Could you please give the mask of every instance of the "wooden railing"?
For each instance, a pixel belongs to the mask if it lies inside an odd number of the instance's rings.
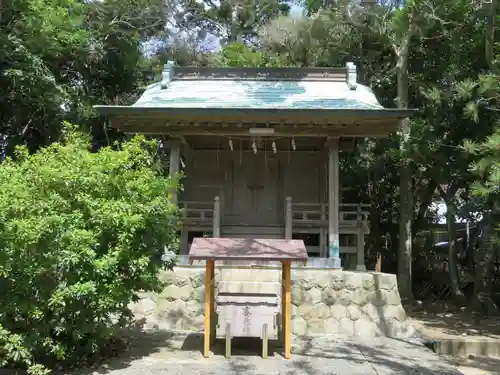
[[[183,201],[178,204],[183,211],[185,222],[193,225],[208,226],[212,226],[213,237],[220,237],[221,215],[221,206],[220,197],[216,196],[212,202],[208,201]]]
[[[291,211],[292,223],[301,224],[316,224],[325,223],[328,219],[328,203],[307,203],[295,202],[291,201]],[[365,222],[368,218],[370,204],[340,203],[339,219],[341,224],[347,222],[356,223]]]
[[[178,203],[183,212],[184,216],[184,220],[190,223],[197,224],[202,224],[211,225],[213,221],[214,215],[214,201],[183,201]]]
[[[284,216],[285,234],[291,236],[291,231],[294,225],[315,225],[322,226],[327,225],[328,217],[328,203],[312,203],[294,202],[289,196],[285,200],[285,209]],[[220,233],[221,217],[222,217],[220,199],[216,196],[213,201],[183,201],[179,203],[181,209],[183,209],[185,220],[189,223],[197,224],[205,226],[213,226],[214,233]],[[341,203],[339,215],[340,224],[359,225],[360,222],[367,223],[370,204]]]

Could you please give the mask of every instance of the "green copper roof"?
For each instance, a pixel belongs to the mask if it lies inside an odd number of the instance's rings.
[[[168,87],[163,90],[160,82],[149,86],[133,107],[193,108],[235,108],[248,109],[255,108],[262,109],[266,108],[287,109],[383,109],[369,88],[358,84],[356,90],[351,90],[345,82],[313,81],[283,81],[221,80],[194,80],[178,81],[174,80],[168,83]]]
[[[373,93],[368,87],[358,84],[356,80],[356,69],[354,64],[348,63],[345,68],[208,68],[174,67],[172,62],[165,64],[162,81],[148,86],[138,101],[128,108],[161,109],[306,109],[332,110],[341,109],[374,110],[383,109]],[[95,106],[100,111],[110,113],[103,108],[113,106]]]
[[[176,67],[170,62],[164,66],[161,81],[148,86],[140,98],[133,104],[129,106],[98,105],[94,107],[99,114],[125,117],[132,116],[166,116],[212,116],[233,114],[247,116],[258,113],[265,116],[312,116],[330,118],[337,116],[349,117],[362,116],[373,118],[391,118],[395,121],[409,116],[415,111],[404,109],[386,109],[381,106],[371,89],[358,83],[356,78],[356,66],[348,62],[344,68],[216,68]]]

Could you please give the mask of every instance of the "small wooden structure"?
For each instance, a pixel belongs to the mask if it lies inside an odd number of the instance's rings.
[[[126,133],[161,135],[169,152],[169,173],[174,177],[182,170],[182,191],[172,193],[170,200],[184,210],[181,232],[180,255],[187,255],[192,238],[208,235],[212,237],[303,239],[310,257],[324,258],[323,267],[365,270],[365,237],[369,232],[368,217],[373,208],[343,177],[341,158],[353,150],[358,139],[369,137],[386,137],[398,129],[400,121],[415,113],[410,109],[383,108],[370,88],[357,81],[356,65],[350,61],[342,67],[300,68],[241,68],[181,67],[169,61],[164,67],[161,80],[149,86],[133,105],[96,105],[95,110],[105,117],[107,126]]]
[[[215,312],[214,284],[215,266],[215,261],[220,260],[228,261],[232,260],[249,262],[258,260],[277,261],[282,263],[281,328],[284,345],[284,358],[289,359],[291,355],[291,262],[306,262],[308,257],[306,249],[302,240],[273,239],[243,239],[221,238],[194,238],[189,254],[190,262],[197,260],[206,260],[205,283],[205,299],[204,344],[203,353],[205,358],[209,356],[211,339],[215,338],[214,329],[216,325],[213,319]],[[230,330],[225,329],[226,339],[230,338]],[[263,355],[267,349],[265,342],[263,348]],[[266,334],[262,331],[265,340]]]

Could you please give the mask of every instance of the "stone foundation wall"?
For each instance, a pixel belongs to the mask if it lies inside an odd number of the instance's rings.
[[[331,334],[340,334],[372,337],[376,336],[405,337],[411,336],[414,331],[408,321],[398,292],[396,275],[367,272],[356,272],[321,269],[293,269],[292,274],[292,331],[295,335],[308,336]],[[133,311],[137,319],[143,319],[147,328],[171,329],[201,332],[203,328],[204,269],[200,267],[176,267],[173,271],[161,273],[161,278],[167,285],[161,294],[148,293],[141,296],[141,300],[133,306]],[[227,280],[232,282],[247,281],[271,282],[280,280],[281,274],[278,270],[241,268],[225,269],[216,269],[215,276],[216,287],[220,280]]]

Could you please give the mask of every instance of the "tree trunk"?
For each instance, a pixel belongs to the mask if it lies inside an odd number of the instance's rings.
[[[489,211],[485,216],[484,220],[486,220],[485,227],[482,240],[476,251],[475,262],[475,282],[474,286],[476,299],[475,302],[475,310],[478,315],[478,319],[477,323],[479,323],[479,316],[484,316],[495,310],[490,294],[490,279],[492,275],[494,256],[496,252],[495,245],[495,240],[496,238],[494,230],[495,223],[492,219],[492,215]]]
[[[413,205],[412,174],[411,163],[407,155],[407,148],[410,132],[409,118],[401,121],[401,136],[402,134],[401,147],[402,156],[401,163],[400,188],[400,208],[399,231],[398,272],[398,283],[401,296],[408,301],[412,301],[414,299],[412,291],[412,227]],[[409,39],[408,35],[408,40],[402,44],[397,52],[397,100],[398,108],[407,108],[408,104],[408,92],[409,88],[408,79],[408,61],[409,57],[408,53]]]
[[[381,258],[382,246],[382,234],[380,228],[379,201],[377,193],[377,190],[375,186],[376,182],[374,182],[372,177],[369,186],[370,202],[372,202],[370,208],[370,236],[372,240],[373,252],[375,256],[376,266]],[[381,272],[381,263],[377,270],[377,265],[375,268],[377,272]]]
[[[495,25],[497,17],[496,11],[497,5],[497,0],[490,0],[489,4],[487,4],[488,9],[487,12],[487,17],[485,39],[485,57],[489,67],[491,71],[495,74],[500,74],[500,69],[494,64],[494,60],[495,30]]]
[[[420,196],[420,200],[418,208],[415,219],[413,221],[412,233],[417,233],[424,227],[426,215],[430,206],[432,202],[432,199],[436,190],[437,184],[432,179],[425,188],[423,193]]]
[[[460,280],[458,272],[457,257],[457,251],[456,240],[457,236],[456,215],[456,206],[450,201],[446,202],[447,212],[448,241],[448,265],[451,287],[451,293],[454,300],[458,306],[463,306],[465,303],[465,296],[460,286]]]
[[[369,198],[371,203],[370,208],[370,236],[372,247],[372,260],[375,254],[375,272],[381,272],[382,264],[382,250],[383,246],[382,241],[382,235],[380,227],[380,209],[379,211],[380,193],[377,186],[378,176],[378,170],[376,165],[372,165],[369,160],[366,168],[370,171],[368,177],[368,190]],[[371,140],[368,145],[368,152],[370,155],[373,151],[373,143]]]

